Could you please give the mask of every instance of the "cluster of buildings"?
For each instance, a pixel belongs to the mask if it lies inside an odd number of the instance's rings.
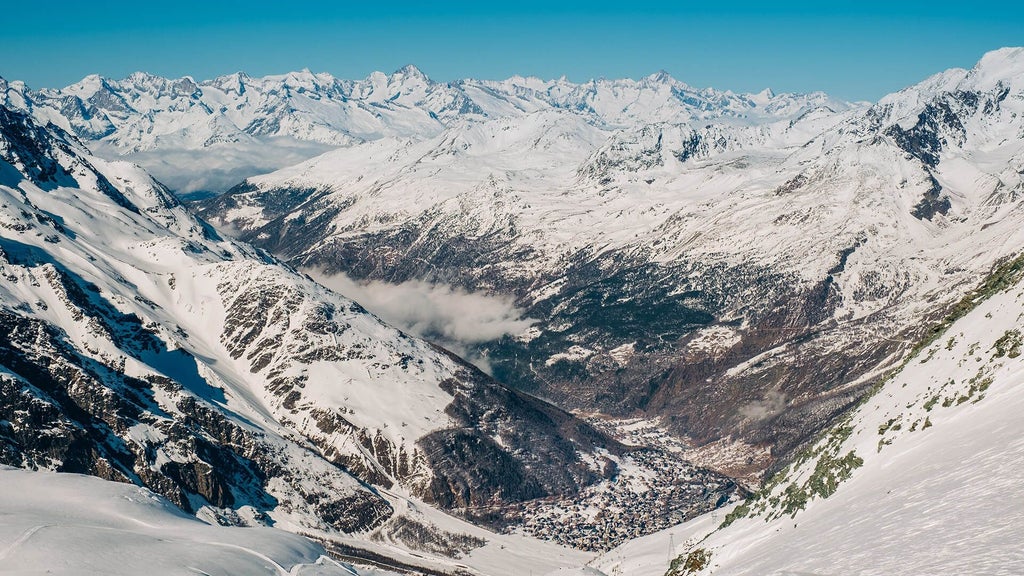
[[[522,505],[520,522],[514,528],[536,537],[587,551],[606,551],[627,540],[667,528],[714,507],[735,487],[725,479],[704,471],[683,460],[680,455],[657,449],[640,449],[619,459],[618,473],[612,478],[585,490],[583,494],[571,500],[548,499],[531,501]]]

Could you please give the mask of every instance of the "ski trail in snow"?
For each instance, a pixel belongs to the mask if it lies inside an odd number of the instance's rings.
[[[328,556],[323,556],[322,559],[324,562],[328,562],[333,565],[340,569],[344,570],[353,576],[359,576],[359,573],[353,568],[346,564],[339,562]],[[303,567],[301,565],[294,568],[292,573],[294,573],[299,569]]]
[[[294,571],[290,571],[280,564],[268,556],[252,549],[240,545],[222,542],[208,542],[209,545],[236,549],[256,557],[272,566],[280,576],[288,576],[294,573]],[[13,542],[4,550],[0,554],[0,562],[6,559],[9,555],[20,547],[41,530],[46,528],[54,526],[47,524],[35,526],[27,530]],[[129,532],[122,529],[104,526],[83,526],[91,529],[104,530],[108,530],[118,532]],[[201,574],[206,573],[194,567],[189,567]],[[150,525],[140,521],[139,523],[147,526],[156,528],[156,526]],[[300,568],[301,564],[295,567]]]
[[[246,547],[239,545],[221,542],[210,542],[207,544],[214,546],[218,546],[235,549],[248,553],[268,563],[274,567],[280,576],[288,576],[292,573],[287,570],[280,564],[269,557],[261,553]]]
[[[6,559],[9,554],[19,548],[35,534],[42,529],[51,526],[49,525],[38,525],[27,530],[4,550],[0,554],[0,561]]]

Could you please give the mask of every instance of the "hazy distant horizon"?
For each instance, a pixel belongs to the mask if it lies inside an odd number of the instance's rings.
[[[754,93],[769,87],[777,92],[823,91],[842,99],[871,101],[950,67],[970,67],[988,50],[1024,44],[1024,6],[997,3],[980,10],[971,5],[937,2],[839,2],[828,5],[793,3],[779,9],[752,2],[734,2],[726,6],[688,6],[684,3],[636,2],[627,5],[569,0],[553,4],[532,1],[489,5],[458,1],[438,5],[401,1],[380,5],[342,2],[302,8],[263,0],[208,2],[182,0],[170,10],[124,2],[99,0],[95,2],[53,2],[43,11],[24,2],[5,8],[8,25],[0,39],[0,77],[24,81],[34,89],[63,87],[93,73],[120,79],[138,70],[162,76],[205,79],[240,71],[257,76],[307,69],[358,80],[375,71],[390,72],[411,63],[435,80],[502,79],[517,75],[582,82],[596,78],[641,78],[661,70],[694,87]]]

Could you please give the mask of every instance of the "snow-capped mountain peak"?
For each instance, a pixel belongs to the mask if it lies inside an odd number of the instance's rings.
[[[880,109],[888,108],[890,115],[906,127],[915,121],[914,115],[921,109],[950,94],[960,94],[970,98],[988,95],[1001,102],[1011,95],[1010,100],[1020,100],[1024,94],[1024,48],[1004,48],[986,53],[972,69],[953,68],[934,75],[921,82],[880,99],[876,107]]]
[[[0,105],[15,110],[30,110],[32,105],[27,86],[21,81],[8,81],[0,76]]]
[[[672,86],[685,86],[673,77],[665,70],[660,70],[643,78],[641,81],[642,82],[650,86],[654,86],[660,84]],[[606,81],[602,79],[601,81]]]
[[[252,78],[244,72],[240,71],[235,73],[217,77],[210,81],[211,84],[226,93],[233,93],[235,97],[240,97],[246,92],[246,86],[252,82]]]
[[[976,65],[970,70],[970,75],[980,89],[990,89],[999,84],[1011,84],[1014,90],[1022,90],[1021,83],[1024,76],[1024,47],[1007,47],[986,53]]]
[[[400,75],[404,78],[413,79],[426,83],[431,82],[427,75],[416,66],[413,64],[407,64],[394,72],[392,77]]]

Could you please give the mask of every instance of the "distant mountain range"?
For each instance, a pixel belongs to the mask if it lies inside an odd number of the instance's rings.
[[[138,72],[120,81],[92,75],[64,89],[32,91],[20,83],[0,82],[0,104],[29,112],[43,123],[51,122],[86,141],[102,156],[122,156],[140,164],[177,192],[222,191],[246,177],[293,164],[329,149],[387,138],[432,138],[451,126],[488,119],[519,116],[543,110],[571,110],[599,127],[625,127],[653,121],[698,123],[714,119],[744,123],[765,118],[793,117],[803,110],[824,106],[840,109],[849,106],[819,93],[806,95],[761,93],[745,94],[694,89],[661,73],[639,80],[598,80],[582,84],[517,77],[502,81],[463,80],[449,83],[434,82],[412,65],[388,75],[378,72],[359,82],[307,71],[257,78],[240,73],[200,82],[191,78],[167,79]]]

